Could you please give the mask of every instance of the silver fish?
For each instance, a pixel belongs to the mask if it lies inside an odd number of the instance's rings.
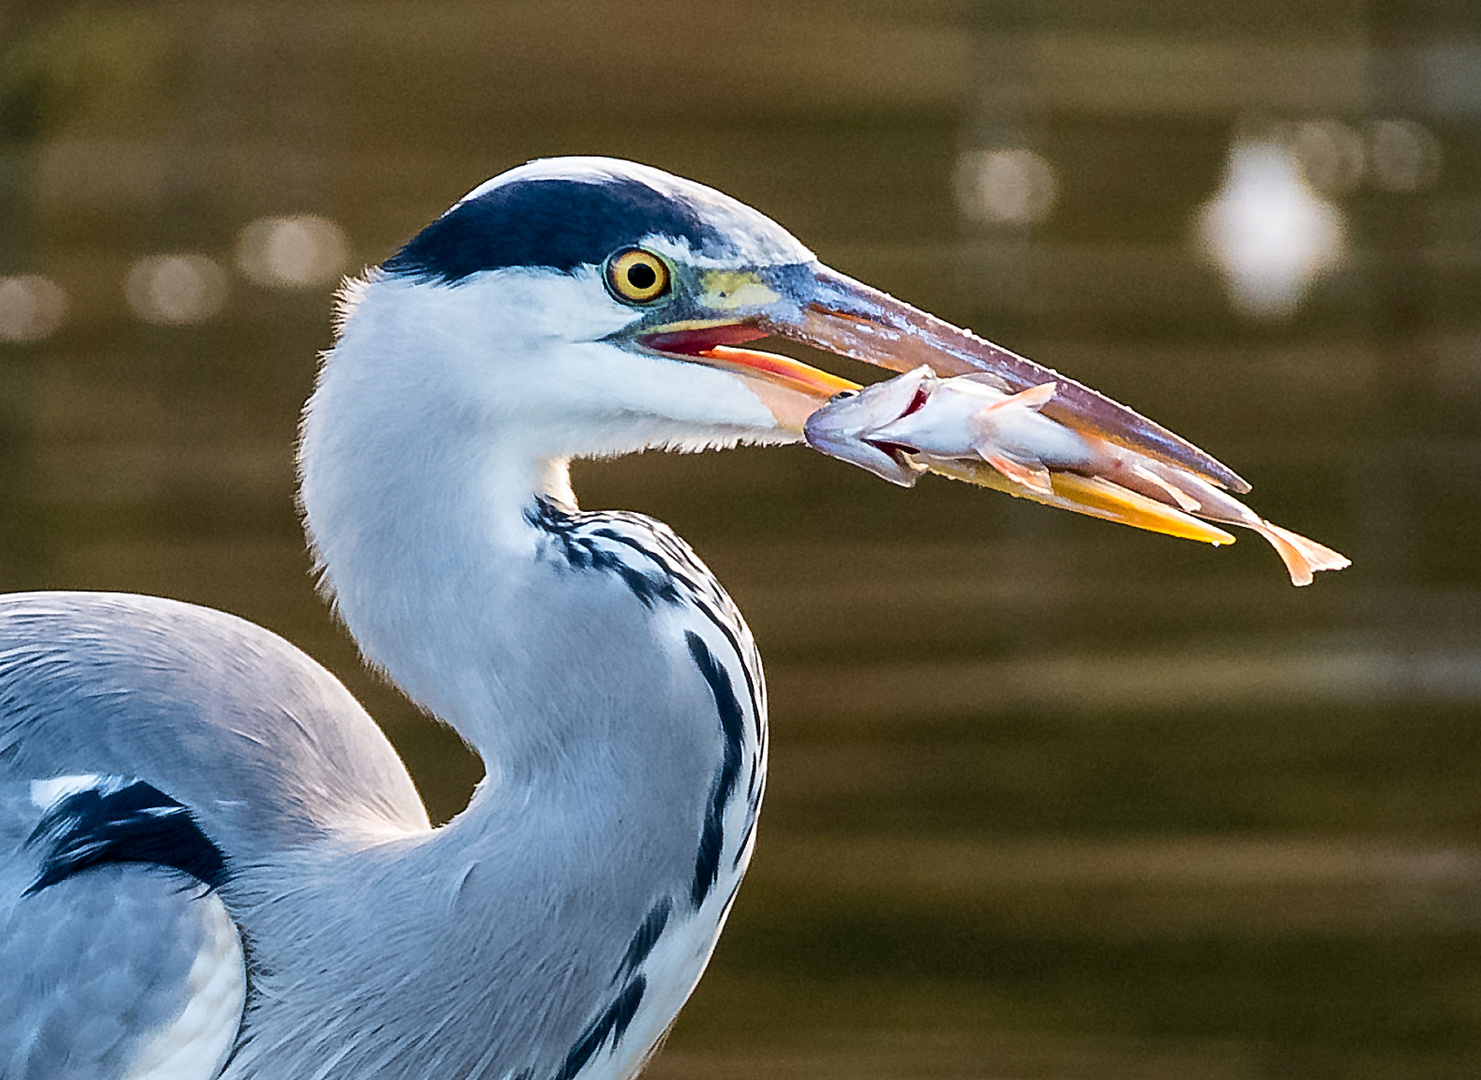
[[[927,470],[995,488],[1023,497],[1140,527],[1217,544],[1234,542],[1232,535],[1201,522],[1243,526],[1260,534],[1277,550],[1295,585],[1309,584],[1315,571],[1346,568],[1350,561],[1337,552],[1261,518],[1231,494],[1190,470],[1061,422],[1042,411],[1061,389],[1055,381],[1046,382],[1012,393],[998,380],[974,374],[941,378],[924,365],[892,379],[838,395],[808,418],[804,431],[808,443],[823,453],[851,462],[899,485],[912,486]]]

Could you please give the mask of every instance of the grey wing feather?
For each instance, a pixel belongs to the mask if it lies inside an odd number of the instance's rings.
[[[246,981],[239,931],[227,906],[235,892],[270,886],[287,853],[339,836],[426,832],[429,822],[410,777],[379,728],[332,675],[286,641],[250,623],[219,612],[163,599],[121,594],[41,593],[0,596],[0,1079],[47,1080],[51,1077],[208,1079],[217,1073],[237,1033]],[[221,892],[209,891],[193,878],[132,853],[90,864],[84,844],[72,866],[39,889],[44,857],[28,839],[42,819],[44,794],[67,785],[57,777],[90,777],[102,784],[138,781],[160,798],[144,815],[183,813],[224,856],[231,880]]]
[[[233,861],[252,861],[346,830],[427,830],[429,821],[409,775],[385,736],[337,679],[288,642],[256,625],[223,613],[165,599],[124,594],[40,593],[0,596],[0,778],[20,781],[74,774],[137,776],[189,806],[205,830]]]

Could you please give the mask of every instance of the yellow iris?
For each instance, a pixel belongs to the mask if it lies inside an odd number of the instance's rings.
[[[665,261],[656,254],[640,248],[629,248],[616,253],[608,260],[606,274],[608,286],[617,298],[632,303],[648,303],[664,295],[669,291],[671,280],[669,269]]]

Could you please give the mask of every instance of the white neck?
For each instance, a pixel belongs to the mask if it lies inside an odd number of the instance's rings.
[[[726,372],[606,344],[632,314],[588,297],[600,284],[575,276],[509,271],[450,288],[377,277],[361,288],[306,411],[301,445],[302,505],[327,588],[364,653],[421,705],[449,723],[493,765],[516,768],[523,753],[537,751],[550,732],[514,731],[499,719],[547,714],[565,679],[594,689],[601,658],[581,654],[578,630],[590,620],[590,594],[571,595],[569,612],[552,611],[549,574],[534,580],[536,548],[543,536],[525,517],[539,494],[574,507],[566,464],[571,455],[624,453],[646,447],[724,445],[738,440],[791,442],[797,434],[781,427],[744,381]]]
[[[349,862],[368,880],[353,896],[375,898],[338,916],[349,932],[359,918],[389,928],[408,907],[454,913],[462,933],[450,936],[426,918],[427,940],[400,943],[408,981],[431,988],[419,999],[438,1015],[406,1019],[439,1028],[451,1063],[458,1046],[486,1046],[492,1022],[499,1043],[563,1054],[619,987],[611,977],[636,930],[658,902],[674,904],[673,926],[650,963],[651,986],[622,1054],[595,1076],[630,1076],[698,978],[746,861],[764,766],[763,716],[752,715],[729,735],[722,727],[714,688],[697,663],[685,633],[695,625],[721,650],[713,622],[691,606],[644,607],[617,574],[580,572],[550,557],[551,536],[527,517],[539,495],[574,508],[562,444],[536,443],[518,413],[469,404],[465,360],[433,330],[361,309],[337,346],[305,415],[301,457],[303,506],[326,584],[364,653],[422,706],[453,726],[482,755],[490,775],[471,808],[450,826],[389,852],[387,864],[356,854]],[[456,1018],[446,1015],[442,985],[503,987],[531,971],[568,971],[568,993],[551,1002],[470,1000]],[[719,768],[734,756],[718,878],[698,909],[689,903]],[[262,1042],[293,1065],[310,1050],[293,1048],[316,1020],[306,1012],[287,1038]],[[324,993],[354,995],[377,982],[351,974]],[[730,681],[740,695],[750,676],[736,670]],[[298,960],[278,955],[286,981]],[[749,650],[749,634],[736,622],[737,639]]]
[[[303,430],[302,499],[324,586],[368,660],[385,671],[415,702],[450,724],[490,762],[508,759],[510,750],[489,723],[503,710],[493,698],[494,687],[478,675],[507,655],[507,642],[486,640],[508,622],[499,617],[509,607],[521,576],[514,571],[533,560],[536,537],[524,516],[538,494],[572,502],[565,463],[514,455],[481,432],[445,428],[427,439],[428,418],[396,396],[347,378],[331,366],[310,405]]]

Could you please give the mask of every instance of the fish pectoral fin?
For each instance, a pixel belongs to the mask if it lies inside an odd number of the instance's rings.
[[[966,419],[968,443],[977,454],[1005,476],[1028,489],[1043,494],[1052,493],[1049,474],[1039,458],[1027,450],[1023,456],[1011,456],[1003,450],[1006,432],[1014,430],[1014,419],[1022,420],[1022,414],[1035,414],[1055,395],[1057,384],[1050,382],[1015,393],[982,408]],[[1013,446],[1021,440],[1008,434],[1005,439]]]
[[[1054,494],[1049,471],[1039,461],[1021,462],[997,452],[987,452],[982,454],[985,461],[1004,476],[1023,487],[1040,495],[1050,496]]]
[[[1014,408],[1022,408],[1037,412],[1054,397],[1057,390],[1057,383],[1049,382],[1032,387],[1011,395],[986,407],[982,412],[987,413]]]
[[[1351,561],[1335,551],[1305,537],[1261,519],[1259,526],[1252,526],[1273,546],[1284,562],[1294,585],[1303,586],[1312,583],[1314,572],[1347,568]]]

